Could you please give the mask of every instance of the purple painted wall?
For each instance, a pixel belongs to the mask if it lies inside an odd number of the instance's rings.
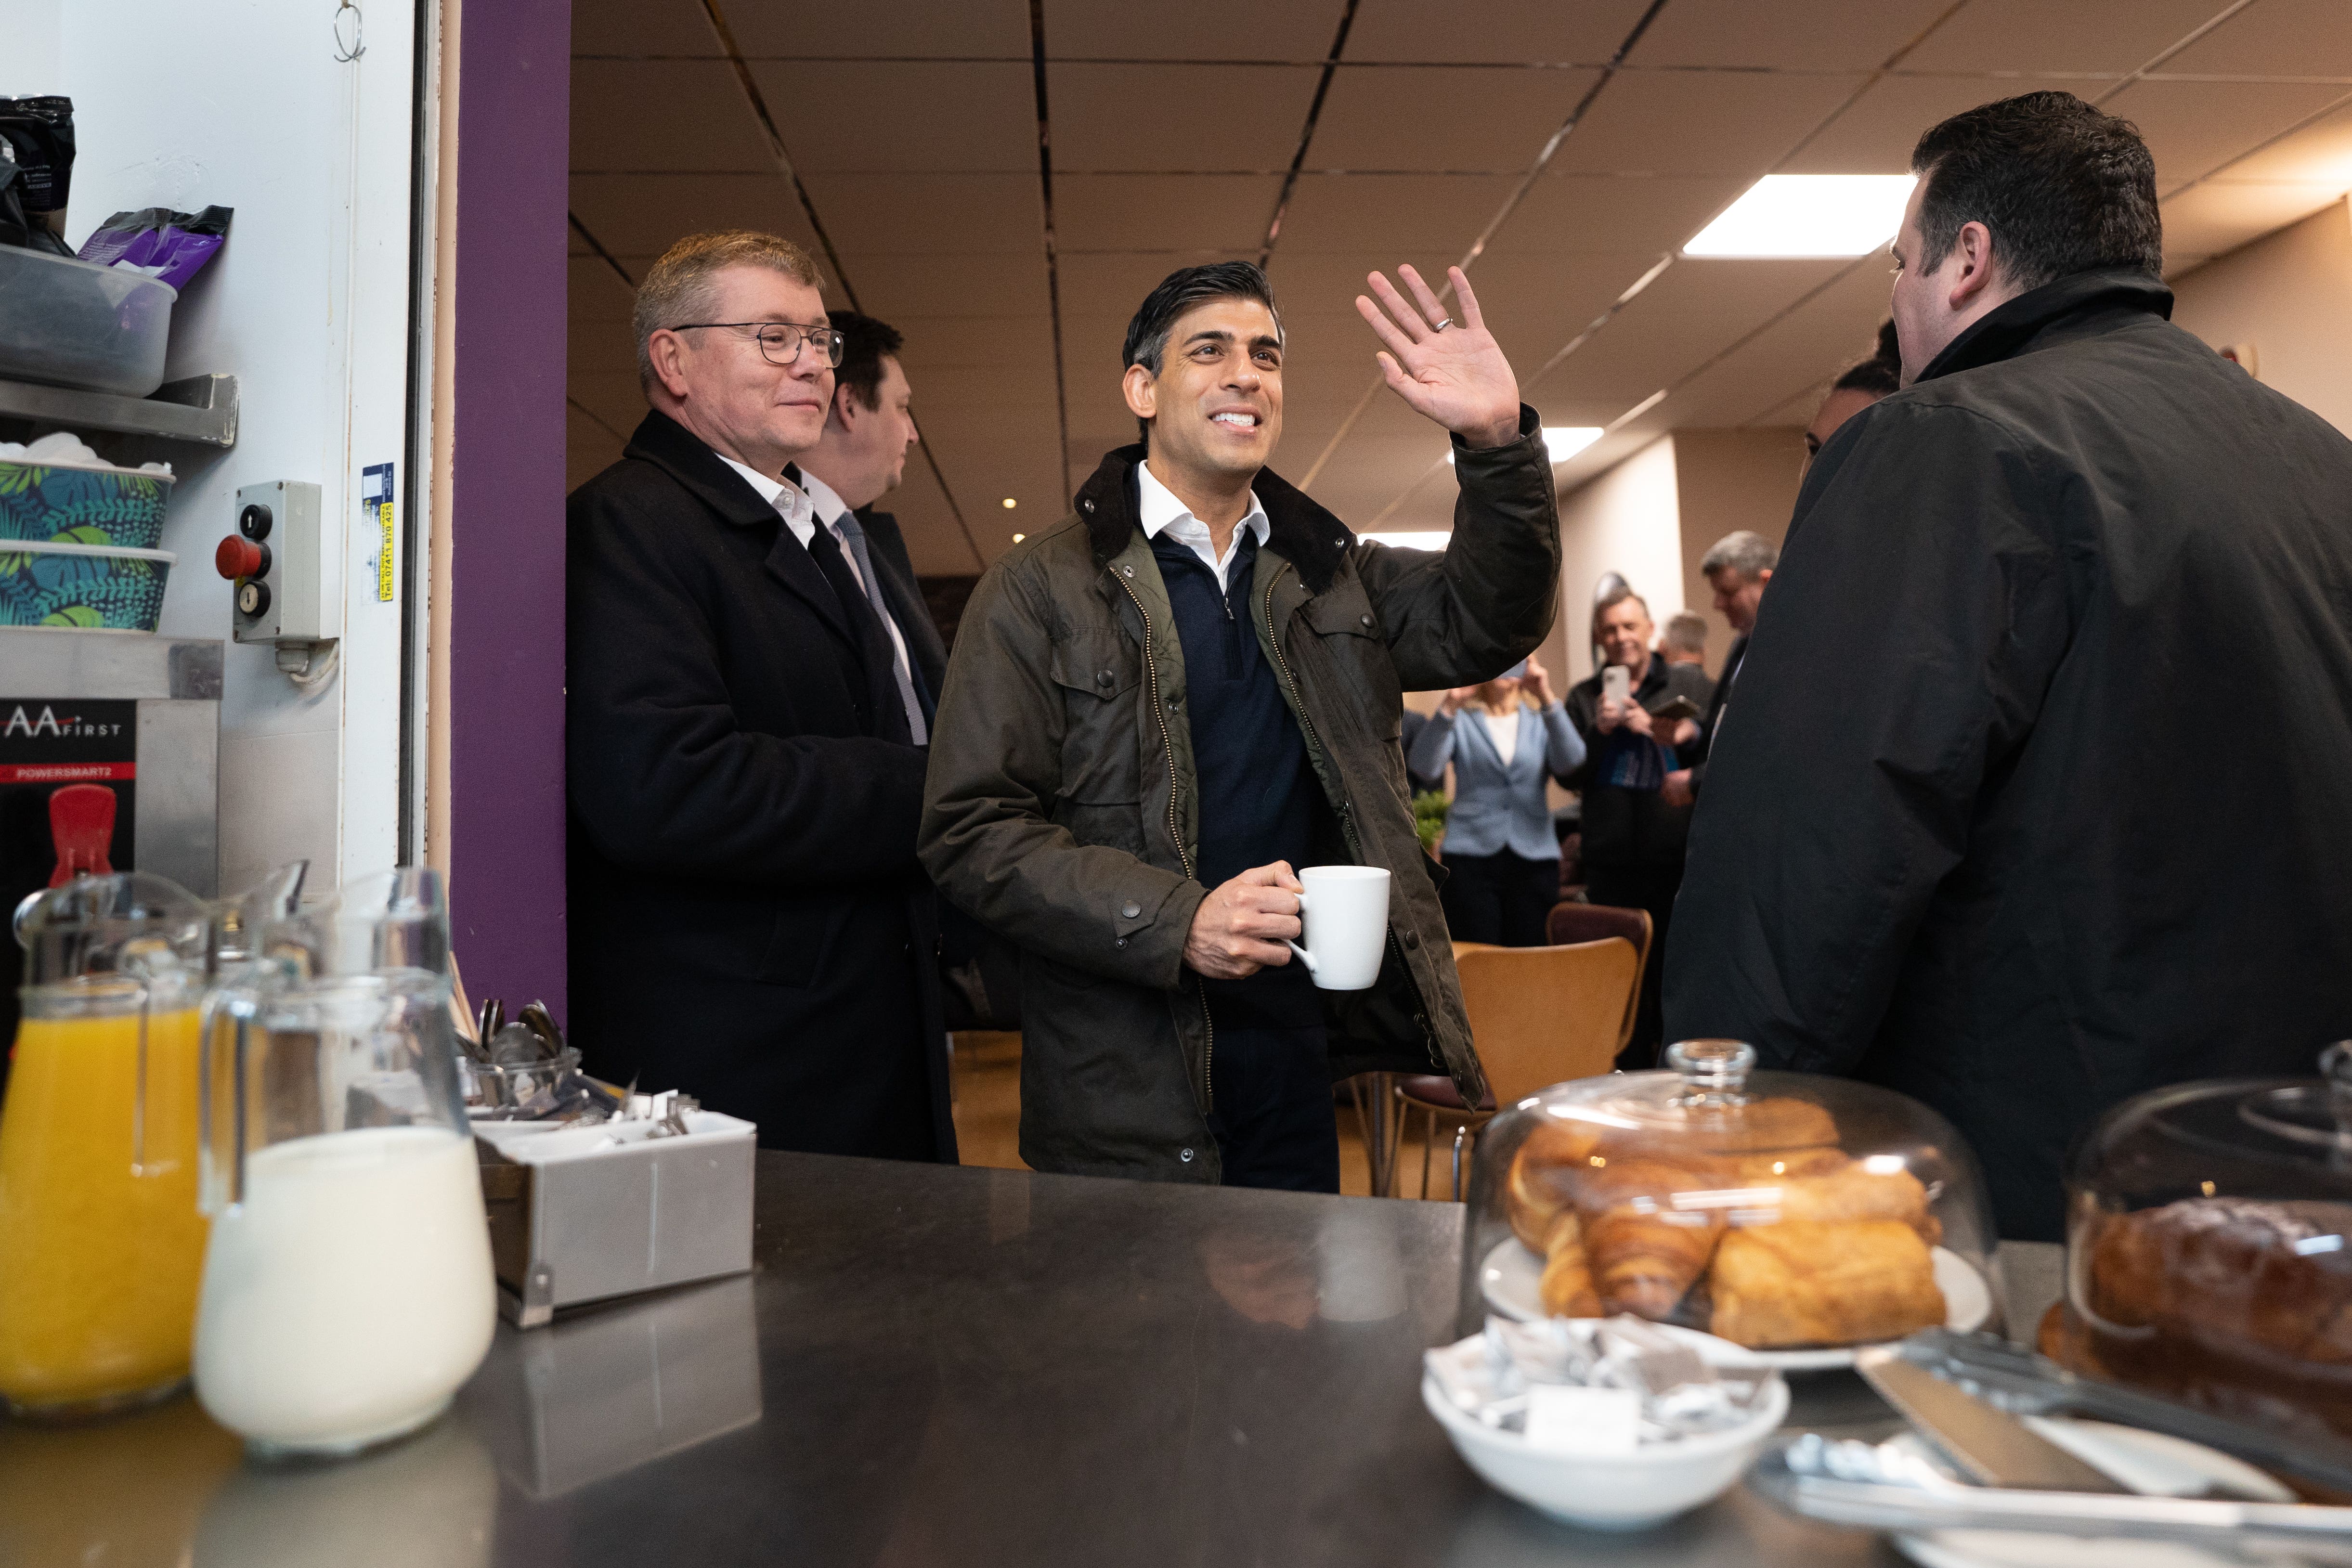
[[[565,413],[570,0],[477,0],[462,7],[458,81],[452,522],[450,891],[455,946],[471,997],[504,996],[509,1014],[535,997],[565,1017],[566,975],[563,740]]]

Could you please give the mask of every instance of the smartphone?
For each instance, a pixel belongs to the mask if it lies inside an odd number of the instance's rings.
[[[1522,679],[1527,675],[1528,661],[1523,659],[1501,674],[1498,678],[1512,679]]]
[[[1630,674],[1624,666],[1612,665],[1604,667],[1602,691],[1605,699],[1622,704],[1628,700],[1630,694]]]

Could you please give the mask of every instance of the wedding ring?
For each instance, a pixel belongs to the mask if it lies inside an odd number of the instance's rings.
[[[1442,332],[1453,325],[1450,317],[1439,320],[1433,329],[1433,332]]]

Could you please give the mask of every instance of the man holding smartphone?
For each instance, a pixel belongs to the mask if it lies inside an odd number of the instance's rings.
[[[1662,791],[1667,778],[1683,765],[1680,749],[1699,738],[1697,720],[1711,698],[1713,686],[1699,666],[1668,664],[1652,655],[1654,629],[1646,601],[1621,582],[1596,603],[1592,635],[1604,661],[1601,669],[1571,688],[1566,699],[1569,716],[1585,744],[1588,759],[1567,781],[1581,793],[1582,854],[1589,903],[1646,910],[1653,920],[1652,962],[1645,970],[1634,1033],[1617,1065],[1633,1070],[1654,1066],[1661,1045],[1660,955],[1682,876],[1691,814],[1688,805],[1669,801]]]

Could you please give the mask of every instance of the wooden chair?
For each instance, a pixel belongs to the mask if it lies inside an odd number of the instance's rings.
[[[1640,990],[1652,957],[1654,926],[1651,915],[1644,910],[1565,901],[1554,905],[1548,916],[1548,940],[1556,946],[1620,936],[1634,945],[1639,956],[1633,994],[1629,998],[1618,1047],[1621,1053],[1629,1043],[1638,1018]]]
[[[1465,1106],[1446,1075],[1410,1076],[1398,1080],[1399,1140],[1415,1111],[1427,1116],[1421,1197],[1426,1197],[1436,1121],[1442,1116],[1458,1123],[1454,1142],[1454,1197],[1462,1197],[1465,1150],[1479,1127],[1504,1104],[1512,1104],[1549,1083],[1611,1071],[1638,995],[1643,950],[1622,936],[1560,946],[1520,949],[1456,943],[1456,962],[1475,1045],[1486,1074],[1489,1096],[1477,1107]]]

